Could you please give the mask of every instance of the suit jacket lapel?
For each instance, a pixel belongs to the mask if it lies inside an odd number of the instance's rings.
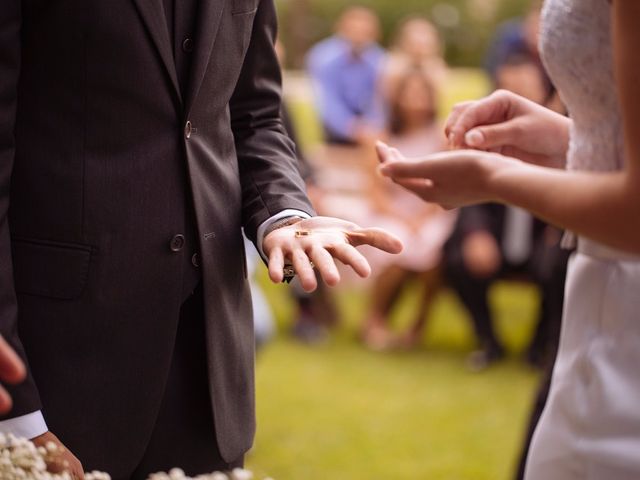
[[[215,40],[220,24],[223,12],[226,7],[228,0],[200,0],[194,55],[189,82],[189,86],[185,94],[186,113],[189,113],[196,98],[205,75]]]
[[[134,0],[139,12],[152,40],[156,47],[168,74],[179,103],[182,103],[179,83],[172,51],[172,47],[164,11],[164,7],[161,0]]]

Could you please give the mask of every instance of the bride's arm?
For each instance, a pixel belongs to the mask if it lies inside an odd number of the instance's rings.
[[[425,199],[451,207],[487,201],[497,201],[523,207],[551,223],[619,249],[640,253],[640,93],[638,86],[640,79],[640,64],[637,60],[637,53],[640,49],[640,30],[636,27],[640,21],[640,3],[635,0],[617,0],[613,3],[616,75],[623,115],[625,137],[626,167],[624,171],[613,173],[593,173],[565,172],[531,165],[496,154],[466,150],[443,153],[429,157],[421,162],[404,162],[396,151],[383,146],[379,148],[382,159],[389,162],[381,167],[382,173],[393,178]]]
[[[640,48],[640,31],[637,27],[640,20],[640,3],[636,0],[616,0],[612,5],[616,78],[623,118],[626,166],[623,172],[607,174],[568,174],[524,167],[520,168],[506,168],[494,176],[496,194],[504,201],[531,207],[534,212],[555,223],[612,246],[640,253],[640,92],[638,85],[640,78],[640,65],[637,54]]]

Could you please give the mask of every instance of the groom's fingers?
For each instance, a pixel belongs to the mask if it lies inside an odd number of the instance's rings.
[[[26,377],[26,369],[22,361],[11,347],[1,335],[0,338],[0,379],[13,384],[21,382]]]
[[[403,244],[398,238],[384,230],[377,228],[366,228],[362,229],[358,229],[347,233],[350,244],[354,246],[369,245],[388,253],[397,254],[401,252],[403,248]]]
[[[291,260],[301,285],[306,292],[313,292],[317,287],[317,281],[315,272],[305,251],[300,248],[295,248],[291,254]]]
[[[281,283],[284,278],[284,255],[282,249],[278,247],[272,249],[269,255],[269,260],[268,264],[269,274],[270,279],[275,283]]]
[[[364,278],[368,277],[371,273],[371,268],[365,257],[357,250],[353,246],[346,244],[341,244],[331,248],[331,254],[345,265],[349,266],[360,276]]]
[[[324,282],[330,286],[334,286],[338,284],[340,280],[340,275],[333,259],[333,258],[325,248],[318,246],[311,249],[309,255],[314,265],[321,275]]]
[[[10,411],[12,406],[12,402],[11,398],[5,389],[0,386],[0,414],[4,414]]]

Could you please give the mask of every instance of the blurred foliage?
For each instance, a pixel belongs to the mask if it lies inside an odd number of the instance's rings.
[[[281,35],[290,53],[288,62],[293,66],[301,66],[304,53],[310,45],[331,34],[334,22],[345,7],[357,4],[371,7],[377,11],[381,19],[384,35],[384,43],[388,44],[399,21],[409,16],[418,15],[427,17],[438,26],[446,45],[446,58],[452,66],[481,66],[487,48],[497,28],[502,22],[515,17],[522,17],[533,0],[361,0],[356,2],[348,0],[276,0],[281,20]]]

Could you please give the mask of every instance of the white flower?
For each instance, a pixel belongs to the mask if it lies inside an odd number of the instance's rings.
[[[253,479],[253,475],[250,471],[238,468],[237,468],[232,471],[231,476],[233,480],[251,480]]]
[[[214,473],[208,476],[207,475],[207,480],[229,480],[227,476],[227,475],[224,474],[219,472],[214,472]]]
[[[66,472],[55,474],[48,472],[46,462],[53,459],[63,451],[55,442],[49,442],[43,447],[37,447],[29,440],[0,432],[0,480],[72,480],[71,475]],[[230,477],[222,473],[218,472],[199,476],[194,479],[187,477],[184,471],[178,468],[174,468],[168,473],[156,473],[149,476],[149,480],[253,480],[253,475],[250,471],[242,469],[236,469],[232,472]],[[106,473],[94,471],[85,474],[85,480],[111,480],[110,476]]]
[[[184,471],[178,468],[173,468],[169,473],[169,478],[172,480],[182,480],[186,478],[185,473]]]

